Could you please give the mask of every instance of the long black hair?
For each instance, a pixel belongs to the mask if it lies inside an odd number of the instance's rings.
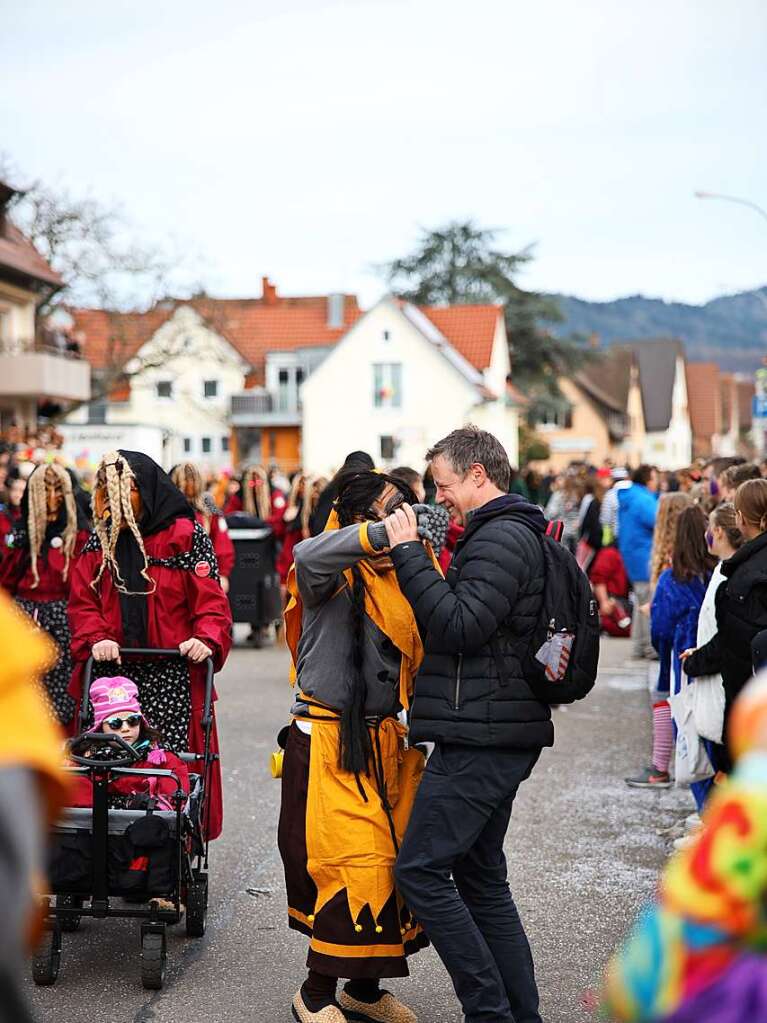
[[[341,713],[339,759],[342,769],[356,774],[367,770],[372,751],[370,737],[365,719],[367,688],[364,672],[365,612],[365,588],[361,572],[356,564],[351,567],[353,582],[350,595],[352,611],[351,617],[353,634],[350,680],[351,699]],[[388,483],[392,484],[401,494],[404,502],[415,504],[417,499],[411,488],[402,480],[368,470],[362,472],[352,470],[338,477],[338,495],[335,505],[341,527],[352,525],[361,519],[377,519],[372,506]]]

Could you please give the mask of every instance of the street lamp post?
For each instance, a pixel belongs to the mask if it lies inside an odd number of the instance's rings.
[[[749,200],[734,196],[704,191],[696,191],[694,194],[697,199],[714,199],[728,201],[751,208],[767,221],[767,211],[757,204]]]

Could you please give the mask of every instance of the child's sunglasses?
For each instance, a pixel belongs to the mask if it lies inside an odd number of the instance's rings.
[[[123,718],[116,716],[105,720],[105,722],[110,729],[117,730],[121,729],[124,723],[130,727],[134,727],[142,721],[141,715],[133,714]]]

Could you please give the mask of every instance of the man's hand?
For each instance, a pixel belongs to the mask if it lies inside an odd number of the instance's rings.
[[[212,655],[212,650],[200,640],[193,637],[179,644],[179,651],[182,656],[185,656],[194,663],[200,663]]]
[[[391,515],[387,517],[384,521],[390,548],[406,542],[419,541],[417,520],[413,509],[407,504],[403,504]]]
[[[115,641],[109,640],[102,640],[93,645],[91,653],[95,661],[113,661],[120,665],[121,663],[119,646]]]

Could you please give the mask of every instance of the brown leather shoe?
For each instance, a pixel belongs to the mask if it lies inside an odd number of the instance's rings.
[[[343,989],[338,997],[338,1001],[348,1021],[355,1023],[417,1023],[417,1017],[413,1011],[394,997],[390,992],[384,991],[378,1001],[373,1003],[361,1002],[352,997]]]
[[[294,1019],[300,1023],[347,1023],[347,1018],[337,1005],[329,1005],[317,1012],[311,1012],[306,1005],[299,990],[292,1000],[292,1012]]]

